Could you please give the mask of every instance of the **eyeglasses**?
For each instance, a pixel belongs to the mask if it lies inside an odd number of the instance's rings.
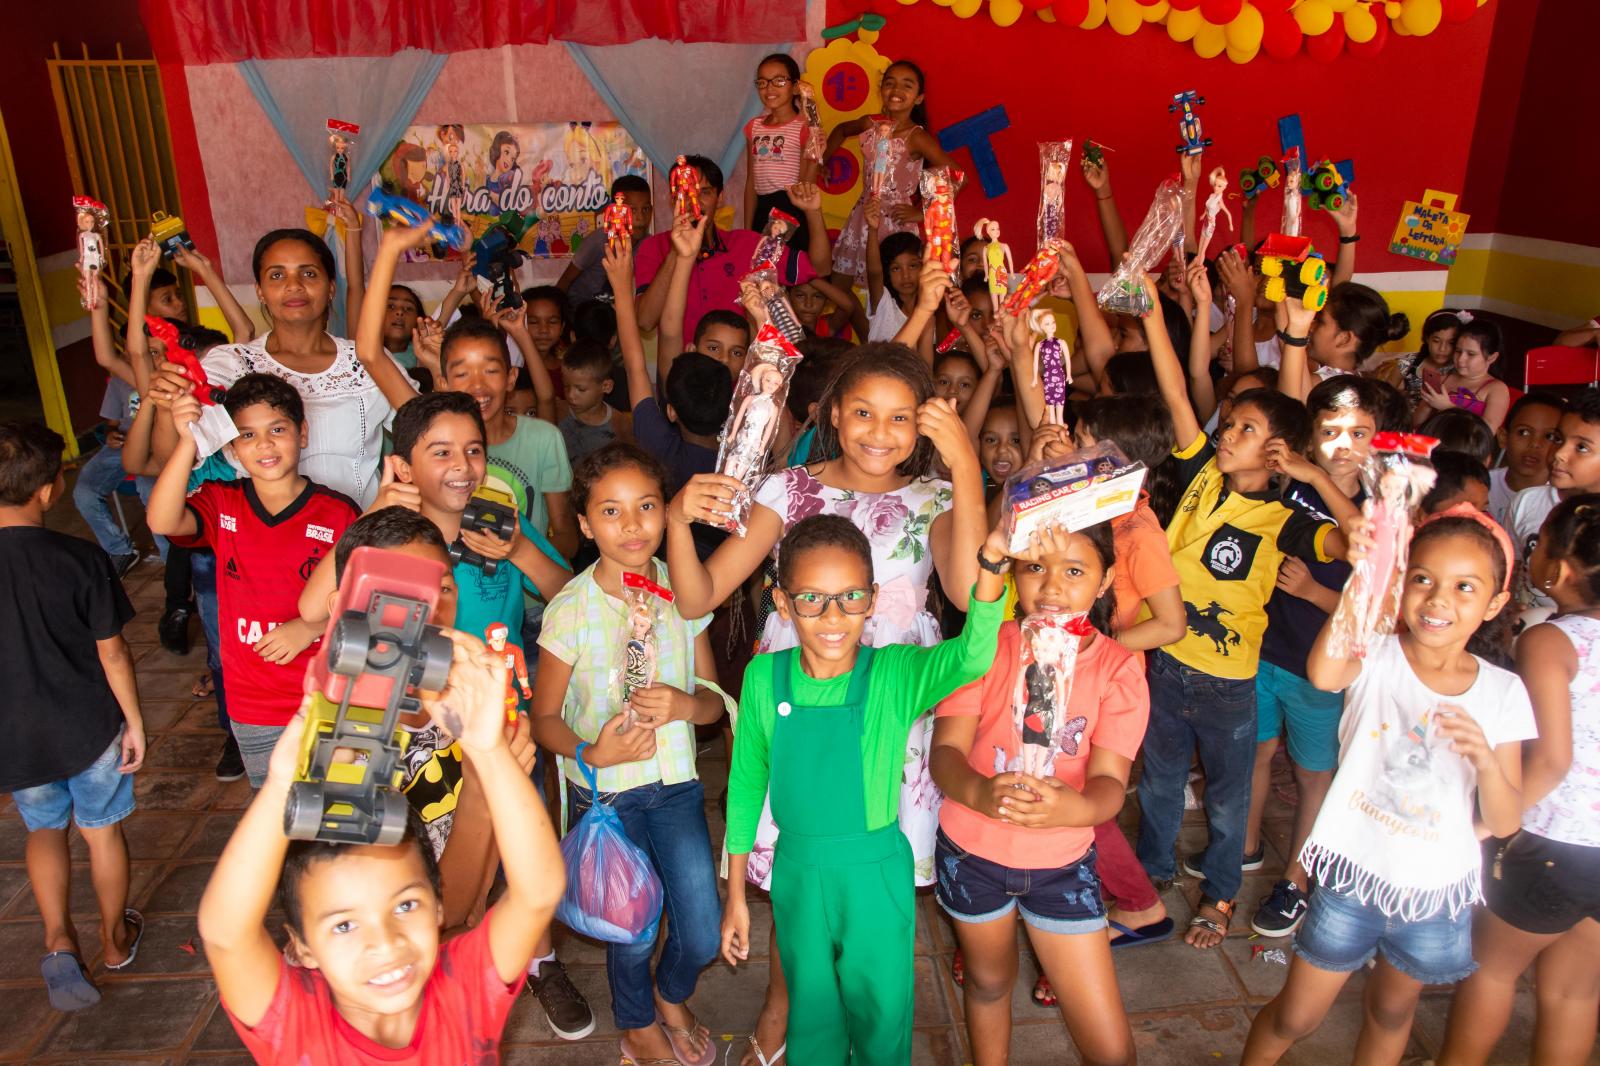
[[[874,592],[870,589],[859,588],[833,594],[826,594],[814,592],[790,592],[784,589],[795,614],[803,618],[816,618],[824,615],[830,603],[837,602],[842,613],[851,616],[866,614],[872,602]]]
[[[757,77],[754,81],[755,87],[759,90],[765,89],[769,87],[780,88],[784,88],[790,85],[793,80],[787,76],[779,76],[770,79]]]

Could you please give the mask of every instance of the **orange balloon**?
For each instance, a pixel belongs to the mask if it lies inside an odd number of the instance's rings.
[[[1414,35],[1423,36],[1430,34],[1437,28],[1442,18],[1442,0],[1403,0],[1400,21],[1408,32]]]
[[[1309,36],[1318,36],[1327,33],[1334,22],[1334,12],[1326,0],[1304,0],[1294,8],[1292,14],[1304,33]]]
[[[1194,37],[1193,44],[1196,52],[1201,58],[1210,59],[1219,55],[1226,49],[1226,35],[1223,27],[1209,24],[1204,24]]]
[[[1371,41],[1376,34],[1377,21],[1365,6],[1359,5],[1344,12],[1342,18],[1344,29],[1352,43],[1365,43]]]

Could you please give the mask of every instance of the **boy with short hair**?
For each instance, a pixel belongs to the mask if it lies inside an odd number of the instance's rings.
[[[621,293],[604,269],[602,255],[607,243],[602,226],[596,235],[597,239],[584,242],[574,254],[570,263],[557,282],[557,287],[565,291],[572,306],[576,307],[607,293]],[[626,174],[618,177],[612,182],[608,204],[620,193],[630,210],[632,223],[631,242],[635,247],[649,235],[653,214],[653,203],[649,181],[638,175]],[[634,288],[631,275],[624,284],[631,295]]]
[[[1539,609],[1542,618],[1554,609],[1554,602],[1544,591],[1529,587],[1526,566],[1545,518],[1558,502],[1574,495],[1600,491],[1600,390],[1586,389],[1572,400],[1559,422],[1557,443],[1550,456],[1548,483],[1523,489],[1514,498],[1508,514],[1507,528],[1518,551],[1521,573],[1519,602]],[[1533,619],[1523,615],[1530,625]]]
[[[631,418],[627,413],[613,409],[606,399],[613,390],[611,353],[597,341],[579,339],[562,354],[563,389],[568,412],[558,425],[569,459],[573,461],[619,438],[632,441]]]
[[[38,424],[0,423],[0,587],[0,645],[8,651],[7,693],[0,716],[11,754],[0,767],[0,792],[9,792],[28,830],[27,870],[44,929],[46,951],[41,966],[51,1006],[64,1011],[93,1007],[101,995],[88,978],[69,908],[71,861],[67,838],[69,817],[75,820],[85,841],[101,920],[100,939],[106,969],[123,970],[134,962],[144,921],[127,905],[130,863],[120,822],[134,811],[132,775],[144,761],[145,740],[131,654],[120,631],[134,613],[108,555],[94,543],[44,528],[44,514],[63,495],[62,437]]]
[[[1490,470],[1489,513],[1499,524],[1506,525],[1514,497],[1522,490],[1547,483],[1549,476],[1549,458],[1556,445],[1561,417],[1566,409],[1565,399],[1552,393],[1531,392],[1523,395],[1511,406],[1504,424],[1496,433],[1498,443],[1503,450],[1503,465]]]
[[[299,474],[299,460],[308,436],[302,398],[292,385],[270,374],[244,374],[227,392],[223,405],[239,434],[225,448],[246,473],[242,480],[206,481],[191,493],[186,491],[199,447],[189,427],[201,418],[201,403],[190,393],[172,402],[172,418],[179,437],[151,494],[146,516],[151,529],[189,546],[209,545],[216,554],[220,649],[230,726],[252,787],[259,788],[265,780],[268,759],[302,692],[302,679],[320,629],[300,616],[297,600],[309,576],[360,511],[352,500]]]
[[[455,656],[444,692],[423,695],[423,706],[441,729],[450,723],[483,788],[496,839],[517,842],[499,852],[507,889],[480,924],[440,947],[441,902],[438,873],[413,821],[401,843],[391,847],[287,840],[281,824],[305,726],[304,711],[295,717],[272,753],[266,785],[244,815],[215,869],[197,915],[205,949],[229,1020],[259,1063],[496,1062],[498,1043],[535,943],[546,934],[566,881],[555,834],[526,772],[510,751],[503,728],[504,664],[470,634],[450,631]],[[265,926],[275,881],[299,967],[291,967]]]

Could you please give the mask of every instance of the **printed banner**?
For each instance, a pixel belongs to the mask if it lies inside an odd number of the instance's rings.
[[[508,211],[520,217],[525,225],[520,247],[534,257],[546,259],[567,257],[596,232],[596,213],[608,203],[611,181],[625,173],[649,178],[649,164],[643,152],[619,122],[572,122],[561,123],[412,126],[378,170],[382,185],[429,208],[435,215],[450,215],[467,227],[474,239]],[[433,258],[426,247],[410,254],[412,260]]]
[[[1469,215],[1454,211],[1458,195],[1427,189],[1420,201],[1406,201],[1389,248],[1392,253],[1446,266],[1453,265],[1460,244],[1466,232]]]

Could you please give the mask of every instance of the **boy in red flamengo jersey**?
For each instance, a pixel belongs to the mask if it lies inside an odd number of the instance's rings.
[[[303,678],[312,647],[321,638],[319,628],[300,618],[297,600],[311,573],[360,513],[353,501],[298,474],[299,457],[307,442],[303,400],[291,385],[269,375],[249,374],[235,382],[222,402],[240,435],[228,446],[247,476],[232,482],[206,481],[185,499],[188,475],[195,462],[196,441],[186,428],[200,417],[200,401],[186,394],[172,403],[172,416],[179,430],[178,441],[151,494],[146,514],[149,527],[181,544],[209,546],[216,552],[222,663],[230,719],[252,787],[262,787],[273,745],[301,702]]]

